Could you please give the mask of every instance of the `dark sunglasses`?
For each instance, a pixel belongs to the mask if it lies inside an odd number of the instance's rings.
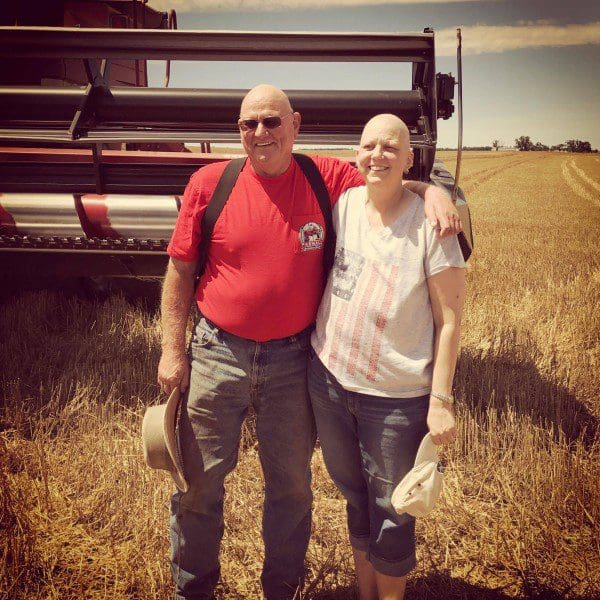
[[[266,117],[263,119],[258,120],[254,119],[242,119],[238,120],[238,124],[240,128],[244,131],[254,130],[258,127],[259,123],[263,124],[265,128],[270,129],[274,129],[279,127],[282,123],[282,119],[294,113],[290,113],[282,117],[276,116]]]

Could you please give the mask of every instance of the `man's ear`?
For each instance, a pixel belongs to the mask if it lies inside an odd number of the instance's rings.
[[[407,157],[406,165],[405,168],[404,173],[407,173],[412,166],[413,166],[414,156],[413,152],[411,151],[410,151]]]
[[[301,114],[298,112],[294,112],[293,115],[293,119],[295,134],[298,134],[301,122]]]

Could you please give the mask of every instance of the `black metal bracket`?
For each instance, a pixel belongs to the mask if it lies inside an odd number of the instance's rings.
[[[79,139],[85,132],[85,123],[89,123],[90,119],[94,112],[94,106],[98,97],[102,96],[106,97],[111,95],[110,88],[108,81],[108,72],[109,62],[106,58],[102,60],[99,68],[96,61],[86,58],[83,61],[88,81],[84,95],[74,116],[68,131],[69,136],[73,140]],[[91,146],[92,152],[94,171],[94,181],[97,194],[103,194],[102,144],[98,143]]]
[[[426,142],[430,145],[434,146],[435,142],[430,125],[429,119],[426,115],[422,115],[424,116],[419,117],[418,121],[420,130],[423,132]]]
[[[436,77],[437,99],[437,112],[438,118],[449,119],[452,115],[454,111],[454,106],[452,101],[454,97],[454,89],[456,82],[454,77],[450,74],[437,73]]]
[[[85,58],[83,61],[88,81],[84,94],[68,129],[68,134],[71,140],[76,140],[81,137],[84,129],[83,123],[87,121],[93,113],[95,99],[100,95],[105,96],[110,96],[111,94],[108,82],[108,72],[109,62],[106,58],[102,60],[99,69],[96,61],[91,59]]]

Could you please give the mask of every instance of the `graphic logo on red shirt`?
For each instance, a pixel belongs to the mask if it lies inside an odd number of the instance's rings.
[[[322,226],[315,222],[308,222],[301,226],[298,233],[302,252],[322,249],[324,244],[324,230]]]

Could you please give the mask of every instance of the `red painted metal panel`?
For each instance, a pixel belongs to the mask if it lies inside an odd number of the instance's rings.
[[[79,213],[81,223],[88,237],[102,237],[116,239],[120,237],[118,233],[112,229],[110,222],[108,207],[105,201],[105,195],[88,194],[81,196],[81,203],[85,217],[85,221]]]
[[[16,235],[17,231],[14,219],[3,207],[1,203],[2,201],[2,194],[0,194],[0,232],[4,235]]]

